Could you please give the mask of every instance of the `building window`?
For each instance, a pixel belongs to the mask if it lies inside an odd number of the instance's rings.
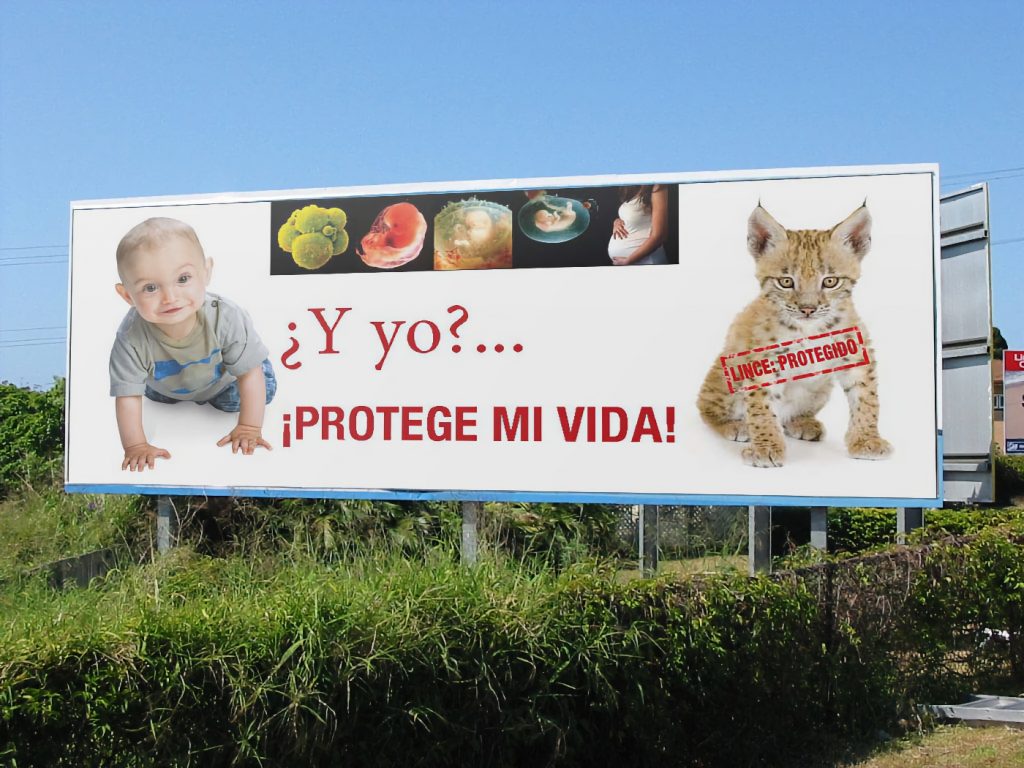
[[[993,405],[994,410],[1004,410],[1004,394],[995,394],[993,397],[994,402]]]

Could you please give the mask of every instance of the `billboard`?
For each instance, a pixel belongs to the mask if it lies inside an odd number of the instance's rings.
[[[76,202],[71,207],[66,487],[70,491],[397,498],[560,500],[648,503],[939,505],[941,498],[937,307],[937,166],[916,165],[709,173],[550,178]]]
[[[1004,380],[1004,451],[1007,455],[1014,454],[1024,454],[1024,351],[1003,350]]]

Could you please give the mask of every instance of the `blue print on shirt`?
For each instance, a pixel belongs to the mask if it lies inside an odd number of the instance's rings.
[[[219,348],[211,351],[210,355],[206,358],[195,361],[184,363],[180,363],[174,360],[156,361],[154,369],[154,377],[157,381],[180,374],[187,368],[194,365],[210,364],[214,356],[220,352]],[[219,373],[220,369],[218,364],[217,372]]]
[[[172,391],[173,394],[184,395],[188,395],[200,390],[201,389],[206,389],[221,379],[223,375],[223,366],[220,364],[216,364],[214,371],[214,375],[208,383],[202,387],[192,390],[185,388],[176,389]]]

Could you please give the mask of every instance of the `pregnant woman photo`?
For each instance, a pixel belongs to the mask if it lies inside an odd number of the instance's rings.
[[[608,247],[608,254],[614,265],[644,264],[667,264],[667,257],[664,245],[668,224],[668,194],[665,185],[621,186],[619,214],[613,225],[612,235]]]

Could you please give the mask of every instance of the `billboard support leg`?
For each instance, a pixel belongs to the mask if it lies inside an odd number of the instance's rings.
[[[923,508],[897,508],[897,542],[900,544],[906,544],[906,535],[915,529],[923,527],[924,523],[924,513]]]
[[[812,548],[822,551],[827,551],[827,507],[810,507],[810,544]]]
[[[659,542],[659,527],[660,507],[656,505],[639,505],[639,515],[640,563],[641,571],[644,576],[651,576],[655,574],[658,568],[659,558],[658,552]]]
[[[771,506],[748,506],[748,572],[751,577],[759,573],[771,573]]]
[[[157,500],[157,520],[156,541],[157,551],[162,554],[168,552],[176,543],[178,532],[178,522],[175,508],[169,496],[159,496]]]
[[[462,521],[461,558],[463,565],[473,565],[477,562],[478,552],[478,535],[477,526],[479,514],[482,509],[482,502],[476,501],[461,501]]]

